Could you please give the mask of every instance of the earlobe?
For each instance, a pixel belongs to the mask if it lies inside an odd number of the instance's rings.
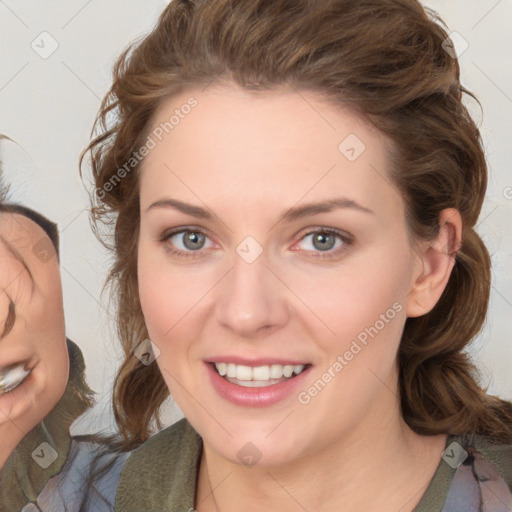
[[[418,317],[426,314],[433,309],[446,287],[455,263],[455,257],[461,246],[462,226],[462,220],[458,210],[450,208],[442,211],[439,217],[439,232],[437,237],[433,242],[425,243],[418,255],[418,264],[411,283],[411,290],[408,296],[406,312],[408,317]]]

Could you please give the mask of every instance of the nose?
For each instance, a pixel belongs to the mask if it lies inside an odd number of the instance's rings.
[[[242,258],[235,254],[234,265],[217,290],[216,305],[216,320],[225,328],[240,337],[255,338],[261,335],[267,335],[284,326],[289,321],[289,307],[286,295],[286,289],[269,268],[263,255],[253,262],[248,263]]]

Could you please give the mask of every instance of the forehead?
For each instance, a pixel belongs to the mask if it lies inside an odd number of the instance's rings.
[[[6,237],[10,240],[16,240],[25,241],[43,237],[46,233],[38,224],[27,217],[19,213],[7,212],[0,212],[0,233],[5,239]]]
[[[0,212],[0,235],[2,252],[18,260],[31,269],[37,267],[53,258],[56,254],[53,244],[45,230],[34,221],[22,214],[9,212]]]
[[[141,203],[151,200],[164,190],[196,200],[202,195],[213,201],[231,201],[250,208],[261,203],[294,205],[304,197],[311,201],[331,195],[343,195],[346,191],[354,201],[384,205],[394,203],[399,195],[388,177],[390,141],[355,112],[331,105],[319,93],[282,88],[278,90],[253,93],[234,86],[210,86],[206,90],[192,89],[171,97],[161,106],[152,119],[148,133],[155,143],[142,164]]]

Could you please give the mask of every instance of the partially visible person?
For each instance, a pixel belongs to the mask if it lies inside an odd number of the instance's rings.
[[[62,511],[111,511],[116,486],[124,459],[122,454],[110,455],[107,448],[100,438],[93,436],[72,437],[69,430],[72,423],[92,405],[92,392],[86,384],[84,359],[78,346],[66,337],[60,273],[57,226],[39,213],[20,205],[7,203],[3,196],[0,201],[0,512],[29,511],[57,512]]]

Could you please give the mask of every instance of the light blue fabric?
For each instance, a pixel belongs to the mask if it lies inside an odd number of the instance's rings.
[[[113,511],[116,491],[121,471],[128,454],[115,455],[108,452],[103,445],[85,440],[79,437],[73,439],[67,460],[60,473],[51,478],[37,498],[36,502],[27,504],[21,512],[77,512],[82,504],[86,505],[82,510],[86,512],[108,512]],[[105,451],[100,459],[96,462],[95,467],[100,468],[112,462],[112,466],[108,470],[104,476],[95,478],[92,486],[87,485],[92,461],[99,451]]]
[[[442,512],[512,512],[512,495],[511,490],[494,464],[481,453],[469,447],[467,458],[457,469],[453,478],[444,507]]]

